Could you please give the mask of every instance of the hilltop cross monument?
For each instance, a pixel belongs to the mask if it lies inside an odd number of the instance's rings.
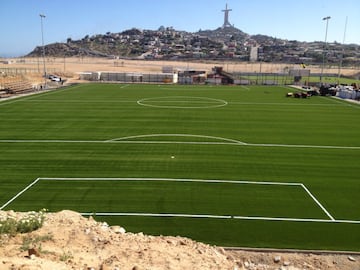
[[[227,5],[226,3],[226,7],[224,11],[223,9],[222,12],[224,12],[224,21],[223,28],[228,27],[232,27],[232,26],[229,21],[229,12],[233,10],[232,9],[228,9]]]

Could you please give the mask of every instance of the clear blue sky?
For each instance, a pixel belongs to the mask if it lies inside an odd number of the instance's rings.
[[[185,30],[191,32],[208,29],[215,29],[223,24],[223,12],[226,2],[231,10],[228,20],[236,27],[249,34],[263,34],[284,39],[306,41],[325,41],[326,22],[321,19],[326,16],[331,16],[328,28],[328,42],[343,42],[346,16],[348,19],[345,43],[355,43],[360,44],[360,0],[301,0],[297,1],[287,0],[185,0],[178,1],[160,0],[18,0],[0,0],[0,56],[20,56],[28,53],[41,43],[41,34],[40,13],[46,15],[44,22],[44,36],[45,44],[57,42],[65,42],[67,38],[78,39],[86,35],[101,34],[108,32],[119,32],[133,27],[154,30],[162,26],[171,26],[178,30]]]

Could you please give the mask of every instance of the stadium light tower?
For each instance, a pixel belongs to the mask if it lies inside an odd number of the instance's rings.
[[[42,42],[42,51],[43,61],[44,77],[44,88],[46,88],[46,71],[45,54],[44,40],[43,29],[43,20],[46,16],[42,14],[40,14],[41,22],[41,26]]]
[[[325,46],[323,54],[323,62],[321,70],[321,74],[320,81],[322,85],[323,82],[323,74],[325,63],[325,55],[327,52],[327,41],[328,25],[329,18],[330,19],[332,18],[329,16],[325,17],[322,20],[326,21],[326,25],[325,38]]]

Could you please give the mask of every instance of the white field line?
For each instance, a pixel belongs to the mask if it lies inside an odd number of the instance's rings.
[[[344,99],[334,96],[332,96],[331,99],[337,100],[342,103],[344,103],[351,107],[358,109],[360,109],[360,102],[358,101],[357,101],[350,99]]]
[[[224,100],[205,97],[180,96],[165,96],[163,97],[145,98],[137,101],[137,104],[143,106],[158,108],[169,108],[190,109],[198,109],[215,108],[222,107],[228,105],[228,102]],[[194,101],[184,100],[182,102],[191,103],[200,103],[209,104],[208,106],[192,106],[194,107],[188,106],[167,106],[150,104],[150,103],[159,102],[159,103],[166,102],[174,102],[179,101],[181,102],[181,100],[175,100],[178,99],[180,98],[187,99],[191,99]],[[170,99],[170,101],[166,101],[166,99]],[[214,105],[211,104],[212,102]],[[148,103],[145,102],[150,102]]]
[[[147,107],[159,108],[172,109],[203,109],[216,108],[226,106],[224,105],[218,105],[200,106],[172,106],[154,105],[142,103],[138,103],[139,105]]]
[[[112,139],[107,141],[108,142],[120,141],[125,140],[141,138],[158,137],[184,137],[197,138],[201,138],[217,140],[227,142],[229,142],[233,144],[244,144],[246,143],[237,140],[220,137],[203,135],[185,134],[148,134],[144,135],[140,135],[130,136],[119,138]],[[209,142],[203,142],[199,142],[200,144],[209,143]],[[191,142],[194,143],[198,143],[196,142]],[[210,142],[211,143],[213,143],[214,142]]]
[[[339,149],[360,150],[360,146],[339,146],[317,145],[310,145],[276,144],[262,144],[248,143],[232,139],[228,139],[219,137],[206,136],[198,135],[185,135],[191,137],[201,137],[222,140],[223,142],[203,142],[197,141],[193,142],[179,141],[151,141],[127,140],[132,139],[144,137],[154,137],[156,134],[151,134],[149,135],[143,135],[131,136],[120,138],[116,138],[108,140],[102,141],[104,140],[37,140],[15,139],[17,140],[8,139],[0,140],[0,143],[107,143],[140,144],[187,144],[210,145],[233,145],[242,146],[265,147],[273,147],[296,148],[307,148],[330,149]],[[175,134],[163,134],[163,136],[175,136]],[[184,135],[177,134],[179,137]]]
[[[328,223],[341,223],[356,224],[360,224],[360,221],[350,220],[335,220],[323,219],[301,218],[284,218],[262,217],[242,216],[220,215],[194,214],[187,214],[165,213],[141,213],[119,212],[84,212],[80,215],[87,216],[93,216],[91,215],[100,216],[126,216],[149,217],[171,217],[194,218],[198,218],[221,219],[231,219],[248,220],[271,221],[276,221],[299,222],[307,222]]]
[[[66,87],[62,89],[57,89],[45,91],[41,91],[35,92],[34,93],[30,95],[22,96],[21,95],[12,99],[8,102],[5,101],[7,101],[6,99],[1,101],[0,104],[0,106],[14,103],[22,101],[27,101],[31,99],[37,98],[39,95],[43,96],[55,93],[57,93],[65,91],[80,87],[77,85],[75,86]]]
[[[6,100],[5,100],[0,103],[0,106],[5,105],[11,104],[22,101],[26,101],[33,98],[34,96],[35,95],[37,96],[38,94],[34,94],[34,95],[23,97],[21,96],[11,99],[12,100],[7,102]]]
[[[1,211],[4,208],[12,202],[22,194],[25,192],[34,185],[41,179],[39,178],[36,179],[22,190],[18,193],[12,198],[3,205],[0,208]]]
[[[244,143],[245,146],[265,147],[276,147],[295,148],[311,148],[330,149],[347,149],[360,150],[360,146],[337,146],[319,145],[302,145],[284,144],[262,144],[248,143]]]
[[[204,218],[223,219],[228,219],[232,218],[232,216],[226,215],[217,215],[197,214],[182,214],[162,213],[120,213],[122,212],[117,213],[97,212],[95,213],[81,213],[81,215],[88,216],[94,215],[99,216],[133,216],[154,217],[174,217],[195,218]]]
[[[0,140],[0,143],[106,143],[106,141],[84,140],[24,140],[18,139],[20,140]]]
[[[40,99],[36,100],[37,95],[42,94],[42,96],[49,92],[39,92],[34,94],[26,96],[21,96],[13,98],[13,101],[7,102],[5,103],[6,99],[4,100],[0,100],[0,106],[2,105],[9,104],[20,101],[31,102],[53,102],[76,103],[139,103],[135,100],[92,100],[66,100]],[[308,107],[311,106],[334,107],[334,104],[328,104],[316,103],[308,104],[282,103],[260,102],[239,102],[233,101],[235,102],[227,102],[227,104],[244,105],[265,105],[288,106],[304,106]],[[339,105],[337,106],[349,106],[355,108],[360,109],[360,107],[356,104],[346,103],[346,101],[341,102],[335,99],[332,100]],[[211,104],[210,101],[186,101],[186,103]],[[175,101],[152,101],[152,103],[160,103],[173,102]],[[58,92],[64,90],[53,90],[48,93]],[[192,107],[178,107],[181,108],[190,108]],[[213,104],[217,104],[214,100]],[[128,86],[119,87],[124,88]],[[211,108],[214,105],[210,105]],[[25,98],[18,99],[22,97]],[[1,104],[2,101],[4,104]],[[140,104],[144,106],[144,104]],[[176,107],[170,106],[174,108]],[[159,107],[155,105],[154,106]],[[198,107],[193,107],[194,108]]]
[[[325,213],[333,222],[335,220],[332,216],[326,209],[316,198],[307,188],[304,184],[301,184],[301,185],[303,188],[308,194],[315,202]]]
[[[239,145],[239,143],[221,142],[204,142],[186,141],[137,141],[139,140],[133,141],[125,141],[122,140],[118,141],[108,141],[108,143],[113,143],[136,144],[184,144],[203,145]]]
[[[236,216],[232,217],[235,219],[250,220],[257,220],[276,221],[284,221],[303,222],[324,222],[328,223],[330,222],[334,222],[334,220],[324,219],[305,218],[287,218],[269,217],[259,217],[249,216],[251,217],[245,216]]]
[[[301,186],[301,183],[283,182],[273,182],[259,181],[261,182],[253,181],[241,181],[229,180],[207,179],[199,179],[165,178],[47,178],[38,178],[39,180],[54,181],[155,181],[178,182],[191,182],[214,183],[221,183],[240,184],[244,184],[265,185],[269,185],[290,186]]]
[[[39,103],[53,102],[54,103],[136,103],[136,101],[134,100],[93,100],[88,100],[84,99],[80,100],[72,99],[74,100],[69,100],[51,99],[34,99],[32,100],[26,100],[26,102]]]
[[[334,97],[328,98],[321,96],[321,98],[326,99],[332,101],[332,102],[340,105],[340,104],[344,106],[350,107],[358,109],[360,109],[360,106],[357,105],[359,104],[351,103],[348,101]]]
[[[50,102],[71,103],[111,103],[109,104],[116,103],[137,103],[137,101],[135,100],[88,100],[84,99],[80,100],[70,100],[50,99],[24,99],[23,101],[29,102],[40,103]],[[294,104],[280,103],[272,103],[250,102],[228,102],[228,104],[243,105],[266,105],[289,106],[313,106],[334,107],[334,104],[298,104],[292,103]],[[188,101],[185,103],[200,104],[211,104],[211,102],[202,101]],[[170,103],[175,101],[152,101],[152,103]],[[214,105],[219,104],[214,102],[213,102]],[[356,106],[354,107],[359,107],[360,109],[360,106]],[[183,108],[187,108],[185,107],[180,107]],[[159,106],[157,105],[157,107],[161,107]],[[209,105],[212,107],[213,105]]]
[[[213,100],[207,101],[202,101],[198,100],[200,101],[187,101],[184,103],[199,104],[211,104],[210,106],[212,106],[212,104],[218,104],[220,102],[212,101]],[[155,100],[150,102],[153,103],[170,103],[177,102],[179,101],[173,100],[165,101]]]
[[[319,145],[305,145],[271,144],[257,144],[241,142],[241,141],[235,142],[237,141],[231,142],[197,142],[175,141],[145,141],[133,140],[135,141],[129,140],[124,140],[120,139],[113,139],[105,142],[110,143],[114,143],[137,144],[187,144],[210,145],[232,145],[243,146],[266,147],[272,147],[295,148],[304,148],[327,149],[343,149],[356,150],[360,150],[360,146],[329,146],[323,145],[325,146]]]
[[[129,87],[130,85],[131,84],[126,84],[122,86],[119,88],[123,88],[121,89]]]
[[[289,106],[289,107],[293,106],[297,107],[298,106],[304,106],[308,107],[310,106],[314,106],[319,107],[317,106],[330,107],[334,107],[334,104],[325,104],[313,103],[309,104],[291,103],[280,103],[254,102],[239,102],[233,101],[235,102],[228,102],[228,104],[243,105],[268,105],[285,106]],[[341,104],[337,105],[340,106],[340,105]]]
[[[102,141],[94,141],[88,140],[90,141],[82,140],[0,140],[0,143],[86,143],[99,143],[103,144],[107,143],[124,144],[183,144],[204,145],[239,145],[239,143],[221,142],[195,142],[187,141],[189,142],[183,141],[138,141],[140,140],[133,141],[129,140],[131,141],[122,140],[118,141],[115,139],[116,140]]]

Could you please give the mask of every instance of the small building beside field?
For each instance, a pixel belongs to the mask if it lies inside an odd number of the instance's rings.
[[[79,73],[79,78],[83,80],[96,81],[111,82],[134,83],[165,83],[174,84],[178,83],[178,73],[137,73],[125,72],[127,73],[119,72],[112,72],[102,71],[100,72],[85,72]]]

